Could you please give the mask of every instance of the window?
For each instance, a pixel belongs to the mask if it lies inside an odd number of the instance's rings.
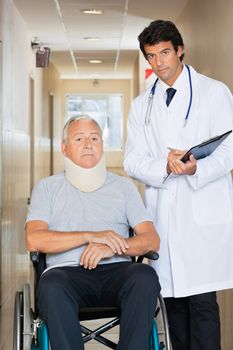
[[[103,135],[104,145],[105,150],[122,150],[123,119],[123,99],[121,94],[74,94],[72,95],[67,95],[66,105],[67,107],[67,119],[73,116],[77,116],[79,115],[86,114],[97,121],[101,127],[103,131]]]

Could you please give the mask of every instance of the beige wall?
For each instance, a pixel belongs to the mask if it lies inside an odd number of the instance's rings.
[[[199,69],[202,73],[225,82],[233,91],[232,50],[233,52],[232,43],[233,25],[232,19],[233,9],[233,4],[232,0],[189,0],[188,4],[177,22],[182,33],[184,33],[184,39],[186,47],[186,62],[193,64],[198,71]]]
[[[27,34],[25,26],[13,7],[10,2],[4,2],[0,17],[2,24],[1,39],[3,43],[3,107],[2,114],[3,118],[2,122],[3,128],[3,172],[2,176],[3,180],[3,191],[2,195],[3,199],[2,226],[2,263],[1,267],[2,273],[2,303],[5,303],[10,293],[17,283],[17,270],[23,267],[24,261],[23,256],[25,252],[23,232],[23,220],[26,208],[26,199],[28,196],[28,164],[28,120],[27,116],[28,112],[28,67],[30,63],[30,52],[27,47],[26,38]]]
[[[139,71],[140,73],[139,66],[139,54],[138,54],[135,60],[133,68],[133,79],[131,81],[131,100],[137,96],[139,95]]]
[[[19,271],[26,271],[29,264],[28,256],[25,249],[24,228],[24,223],[27,206],[27,199],[30,195],[29,180],[30,176],[29,157],[30,139],[29,116],[30,76],[35,80],[35,102],[34,106],[35,128],[35,169],[36,179],[48,175],[49,167],[48,111],[48,97],[49,91],[57,92],[59,86],[57,82],[58,74],[52,66],[48,71],[35,68],[35,56],[31,49],[28,31],[24,22],[10,0],[0,0],[0,24],[0,39],[3,43],[3,88],[2,99],[3,103],[1,116],[3,144],[2,158],[3,166],[2,179],[3,183],[2,200],[3,209],[2,216],[2,243],[1,250],[2,258],[1,262],[2,286],[1,304],[4,305],[20,284],[19,277]]]
[[[0,41],[2,41],[2,89],[0,89],[2,104],[0,114],[0,129],[1,135],[0,139],[2,151],[1,155],[2,169],[2,211],[0,249],[1,288],[0,297],[0,349],[12,349],[12,323],[15,290],[21,290],[23,284],[31,279],[29,258],[25,247],[24,224],[27,207],[27,199],[30,195],[30,78],[34,79],[35,95],[34,99],[35,145],[35,181],[49,174],[49,146],[48,123],[48,97],[50,93],[54,93],[54,113],[60,119],[59,89],[58,74],[52,65],[47,70],[35,68],[35,56],[31,49],[31,39],[28,34],[28,30],[24,22],[14,6],[12,0],[0,0]]]

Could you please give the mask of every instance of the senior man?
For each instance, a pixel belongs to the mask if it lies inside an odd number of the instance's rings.
[[[39,283],[39,298],[38,302],[40,315],[47,323],[52,350],[61,350],[84,349],[78,315],[80,308],[91,306],[119,306],[121,310],[120,337],[117,350],[142,350],[149,348],[149,340],[157,298],[160,288],[156,272],[149,265],[132,263],[130,257],[144,254],[159,249],[159,238],[147,213],[137,190],[130,180],[107,171],[103,148],[102,133],[98,124],[88,116],[70,118],[63,129],[62,150],[65,163],[65,172],[41,180],[34,188],[26,224],[26,237],[28,250],[44,252],[47,257],[47,268]],[[128,239],[129,226],[133,227],[136,235]]]

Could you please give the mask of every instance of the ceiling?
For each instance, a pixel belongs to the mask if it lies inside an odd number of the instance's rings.
[[[27,26],[32,42],[36,36],[39,42],[51,48],[50,60],[55,66],[59,72],[61,78],[69,78],[88,79],[92,78],[107,79],[128,79],[132,77],[133,66],[138,53],[138,45],[137,36],[153,19],[168,19],[175,22],[182,12],[188,0],[67,0],[13,0],[19,12],[23,18]],[[103,10],[103,14],[99,15],[89,15],[82,12],[85,9],[99,9]],[[102,63],[89,63],[90,59],[102,60]],[[87,40],[88,36],[90,38],[99,38],[99,40]]]

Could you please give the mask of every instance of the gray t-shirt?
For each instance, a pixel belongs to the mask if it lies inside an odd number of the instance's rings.
[[[130,179],[108,172],[107,173],[107,178],[103,186],[94,192],[86,193],[80,191],[68,182],[63,173],[40,180],[34,188],[32,195],[31,202],[26,222],[33,220],[40,220],[48,223],[49,230],[68,232],[73,231],[91,231],[112,230],[127,238],[128,234],[129,226],[134,227],[139,223],[146,221],[153,221],[149,218],[139,193]],[[86,246],[81,246],[61,253],[51,254],[47,254],[46,260],[48,268],[59,266],[77,266],[82,252]],[[129,258],[117,255],[101,261],[100,263],[110,263],[130,260]]]

